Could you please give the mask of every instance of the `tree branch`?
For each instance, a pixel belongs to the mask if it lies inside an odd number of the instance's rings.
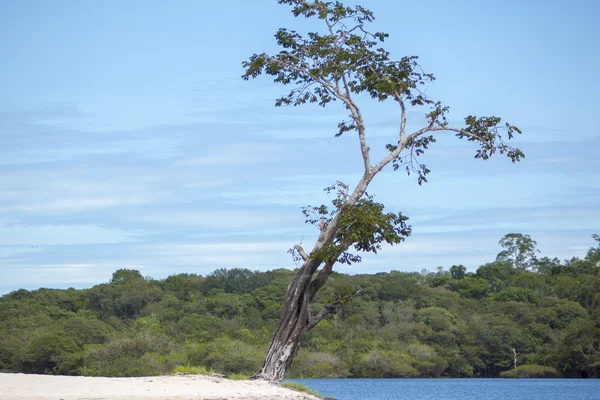
[[[393,160],[397,158],[404,149],[405,149],[407,141],[403,141],[405,142],[400,142],[397,148],[385,157],[374,167],[373,168],[373,174],[377,174],[379,172],[388,164]]]
[[[369,152],[369,148],[366,141],[365,128],[364,121],[361,114],[360,110],[349,96],[346,102],[352,114],[352,117],[357,124],[357,128],[364,167],[365,173],[370,173],[373,167],[371,166]],[[345,86],[347,85],[345,77],[343,81]]]
[[[305,252],[301,245],[296,244],[294,247],[294,248],[298,253],[302,259],[304,261],[305,261],[309,258],[307,254]]]
[[[277,57],[265,56],[272,62],[280,63],[289,68],[299,73],[307,75],[314,81],[320,84],[333,96],[345,103],[347,107],[351,112],[351,117],[356,123],[359,139],[365,172],[369,173],[373,170],[370,162],[369,149],[366,140],[364,121],[360,109],[354,102],[351,97],[350,90],[347,80],[343,72],[341,77],[344,89],[346,93],[344,94],[339,86],[339,82],[333,83],[325,79],[319,78],[311,74],[308,67],[298,67],[283,60]],[[336,42],[336,47],[340,46]]]
[[[266,55],[266,58],[272,62],[279,63],[283,64],[284,66],[302,74],[308,75],[311,79],[325,87],[329,93],[330,93],[341,100],[344,100],[339,96],[339,92],[336,90],[336,86],[327,80],[321,79],[315,76],[309,72],[310,67],[301,68],[287,62],[279,58]],[[289,52],[287,55],[292,56]]]
[[[369,184],[375,176],[375,173],[365,171],[365,172],[356,186],[352,194],[347,197],[339,209],[337,213],[329,223],[327,226],[322,229],[315,245],[313,251],[320,250],[324,244],[329,240],[333,240],[340,227],[341,217],[345,209],[354,205],[364,194]]]
[[[398,147],[387,156],[380,161],[373,169],[373,171],[375,174],[382,170],[383,168],[393,160],[397,158],[404,149],[408,140],[406,136],[406,108],[401,96],[395,91],[394,97],[400,105],[401,111],[401,121],[400,126]]]
[[[402,142],[402,131],[401,134],[401,139],[398,147],[379,162],[372,170],[375,174],[382,170],[383,168],[393,160],[399,157],[400,153],[404,150],[407,144],[428,132],[434,132],[445,131],[454,132],[468,137],[475,141],[478,141],[488,146],[492,152],[496,152],[496,146],[491,142],[463,129],[442,125],[436,126],[430,125],[419,130],[406,137],[404,133],[405,140]]]
[[[359,290],[353,295],[345,298],[341,298],[329,304],[325,305],[321,311],[316,315],[310,315],[308,323],[305,329],[306,332],[311,329],[315,326],[325,317],[330,314],[333,314],[338,312],[342,305],[348,303],[356,297],[364,293],[360,290]]]
[[[475,140],[483,143],[489,146],[491,150],[495,151],[496,147],[488,141],[463,129],[443,125],[437,126],[433,126],[431,125],[427,127],[413,133],[408,137],[407,141],[413,140],[427,132],[440,131],[449,131],[464,135],[469,137]]]
[[[401,97],[398,93],[394,93],[395,98],[399,104],[401,109],[401,120],[399,136],[399,145],[406,144],[407,139],[406,136],[406,108],[404,103]]]
[[[314,297],[318,291],[327,281],[329,277],[332,273],[334,262],[327,262],[323,267],[317,276],[310,284],[309,301],[313,301]]]
[[[342,72],[341,76],[345,93],[345,95],[342,94],[338,84],[336,85],[338,93],[338,98],[343,101],[351,112],[351,118],[355,121],[357,128],[365,172],[369,172],[373,169],[370,162],[369,149],[366,140],[364,120],[363,120],[361,112],[359,108],[353,100],[351,96],[351,91],[346,77],[346,73]],[[334,45],[336,49],[341,50],[338,37],[333,31],[333,27],[325,17],[325,21],[332,37],[334,37]],[[359,24],[341,36],[343,37],[347,35],[357,28],[363,25]]]

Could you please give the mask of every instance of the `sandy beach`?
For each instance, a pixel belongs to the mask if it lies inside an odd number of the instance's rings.
[[[0,400],[49,400],[103,400],[107,399],[128,400],[156,399],[167,400],[230,400],[317,400],[317,398],[306,394],[261,381],[233,381],[218,377],[194,375],[160,376],[148,377],[116,378],[43,375],[0,373]]]

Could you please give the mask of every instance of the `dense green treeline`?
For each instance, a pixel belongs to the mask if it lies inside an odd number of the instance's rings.
[[[353,275],[335,274],[318,298],[316,306],[328,303],[336,297],[360,289],[363,293],[337,315],[323,321],[306,335],[300,353],[288,375],[298,377],[477,377],[524,376],[600,377],[600,242],[582,259],[576,258],[563,262],[546,258],[537,259],[533,252],[525,253],[528,237],[522,235],[506,245],[498,260],[479,267],[475,273],[467,273],[464,267],[438,268],[437,272],[407,273],[394,271],[372,275]],[[283,294],[294,272],[285,269],[257,273],[245,269],[219,270],[206,277],[190,274],[173,275],[163,280],[146,279],[138,271],[124,269],[114,272],[111,282],[83,290],[18,290],[0,298],[0,371],[119,376],[165,374],[178,365],[201,365],[225,374],[251,374],[259,369],[277,320]]]

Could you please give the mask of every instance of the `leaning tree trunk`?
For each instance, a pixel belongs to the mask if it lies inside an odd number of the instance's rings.
[[[288,287],[284,299],[283,306],[275,332],[262,367],[252,378],[257,379],[263,379],[273,382],[280,382],[292,363],[298,352],[301,340],[304,334],[315,326],[326,316],[337,312],[343,304],[351,300],[360,293],[344,298],[339,298],[331,303],[326,305],[316,314],[311,313],[310,305],[315,295],[326,282],[332,273],[333,265],[340,253],[349,247],[351,243],[342,243],[338,248],[338,254],[326,261],[308,256],[300,246],[294,246],[304,262]],[[311,254],[317,253],[327,244],[332,242],[341,225],[340,216],[345,208],[352,207],[365,192],[368,185],[375,174],[366,172],[352,194],[348,197],[338,213],[329,224],[320,227],[321,232]],[[316,274],[320,266],[321,270]]]
[[[285,295],[283,307],[276,330],[265,358],[262,368],[254,375],[253,379],[263,379],[273,382],[278,382],[283,379],[286,372],[290,367],[298,352],[301,340],[304,334],[315,326],[326,316],[338,312],[341,306],[362,293],[360,290],[353,295],[341,297],[331,303],[327,304],[316,314],[312,314],[310,308],[311,302],[319,289],[325,284],[332,272],[333,262],[326,262],[315,278],[312,277],[322,262],[318,260],[308,258],[290,284]]]
[[[262,367],[253,378],[264,379],[274,382],[278,382],[283,379],[285,373],[290,367],[298,352],[302,336],[318,322],[317,317],[311,317],[310,309],[311,291],[311,279],[313,271],[321,264],[316,260],[309,259],[303,265],[288,287],[284,300],[283,306],[275,332]]]

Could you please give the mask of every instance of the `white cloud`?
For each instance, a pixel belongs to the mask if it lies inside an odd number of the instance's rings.
[[[275,144],[249,142],[245,143],[236,143],[229,145],[224,145],[214,146],[202,149],[200,155],[189,157],[177,161],[173,164],[180,166],[235,166],[267,163],[272,163],[283,159],[285,155],[284,153],[286,149],[282,144]]]
[[[231,186],[235,180],[231,179],[226,179],[204,180],[200,180],[196,177],[190,178],[190,182],[182,183],[182,186],[189,189],[204,189],[215,188],[223,186]]]
[[[535,159],[531,161],[532,163],[541,164],[561,164],[575,161],[576,159],[573,157],[550,157],[546,158],[541,158]]]
[[[237,242],[203,243],[161,244],[140,247],[141,252],[152,260],[148,265],[158,266],[162,265],[175,266],[197,266],[211,271],[217,268],[227,268],[240,267],[254,269],[293,267],[291,258],[286,251],[293,246],[294,242],[276,241],[264,241],[262,242]]]
[[[122,197],[80,198],[74,197],[44,201],[32,204],[16,204],[0,206],[0,212],[20,212],[30,214],[57,214],[82,211],[114,207],[148,204],[154,200],[150,197],[134,196],[124,196]]]
[[[245,210],[247,211],[233,209],[228,210],[220,209],[222,210],[198,211],[163,211],[159,213],[134,216],[130,220],[162,225],[193,227],[203,227],[221,230],[226,229],[234,230],[252,228],[271,227],[287,223],[298,222],[284,214],[272,212],[267,212],[263,210]]]
[[[265,242],[235,242],[213,243],[196,243],[164,244],[154,245],[147,249],[151,254],[170,256],[180,254],[194,254],[217,255],[221,255],[229,253],[238,252],[243,254],[260,253],[285,249],[284,252],[290,247],[290,243],[273,241]]]
[[[120,268],[131,268],[140,270],[144,270],[144,266],[139,266],[113,263],[107,264],[74,263],[70,264],[65,264],[20,265],[17,267],[3,267],[2,270],[4,276],[10,279],[11,287],[0,286],[0,294],[23,288],[55,287],[60,286],[64,288],[71,286],[80,287],[103,283],[108,281],[114,271]]]
[[[159,202],[170,196],[166,189],[151,181],[143,182],[141,177],[131,175],[131,171],[123,171],[120,175],[108,167],[103,171],[92,169],[79,168],[60,170],[25,170],[10,174],[0,175],[0,184],[6,188],[0,200],[0,213],[11,214],[12,217],[17,217],[21,214],[48,215],[54,215],[128,206],[136,206]]]
[[[95,226],[59,225],[55,226],[50,225],[46,226],[18,226],[0,227],[0,233],[2,236],[2,246],[36,246],[75,245],[109,243],[118,243],[135,241],[137,236],[144,234],[141,232],[133,232],[120,229],[112,229]]]

